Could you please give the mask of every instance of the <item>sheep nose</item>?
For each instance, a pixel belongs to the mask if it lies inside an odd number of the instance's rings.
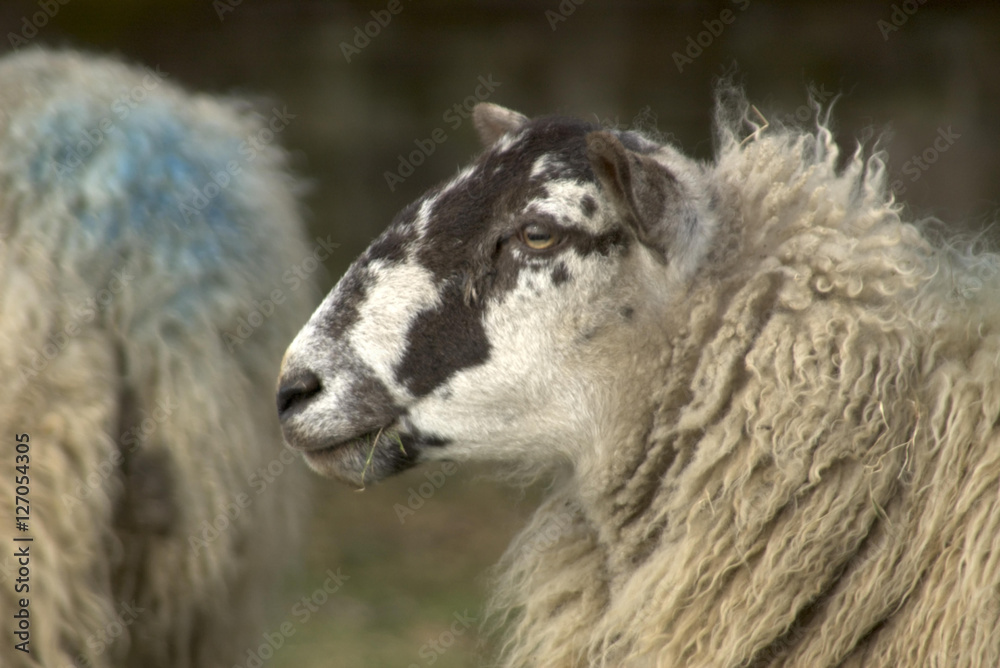
[[[293,412],[295,408],[300,407],[306,403],[313,397],[320,393],[322,387],[319,377],[313,372],[309,370],[297,370],[282,375],[276,397],[277,410],[280,419],[284,420]]]

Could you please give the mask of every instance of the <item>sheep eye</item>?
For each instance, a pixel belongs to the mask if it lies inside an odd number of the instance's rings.
[[[529,248],[533,250],[544,250],[552,248],[559,240],[559,236],[553,232],[550,228],[542,224],[532,223],[523,227],[520,232],[520,237],[523,243]]]

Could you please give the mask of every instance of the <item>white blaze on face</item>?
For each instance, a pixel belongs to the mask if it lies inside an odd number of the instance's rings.
[[[408,401],[411,397],[404,387],[395,381],[394,372],[406,354],[407,334],[413,321],[420,312],[433,307],[438,303],[439,293],[434,283],[432,274],[425,268],[411,261],[400,264],[391,264],[375,261],[370,265],[366,282],[366,297],[359,307],[359,317],[347,336],[350,347],[357,356],[386,386],[398,402]]]
[[[393,369],[405,352],[405,335],[410,323],[424,306],[432,306],[438,297],[429,272],[415,263],[392,264],[375,259],[363,268],[355,267],[324,301],[292,342],[286,354],[282,368],[291,373],[307,370],[320,380],[322,391],[296,414],[285,419],[285,431],[316,447],[326,441],[355,435],[358,428],[357,409],[370,413],[380,410],[384,414],[394,402],[406,401],[408,394],[393,381]],[[359,382],[373,388],[373,382],[383,390],[377,395],[366,399],[359,396]]]
[[[594,363],[594,340],[619,318],[616,285],[621,258],[579,253],[569,248],[553,263],[538,263],[535,268],[522,268],[516,285],[499,300],[490,302],[484,312],[484,326],[491,348],[490,357],[484,364],[460,370],[442,386],[410,407],[405,424],[450,440],[446,448],[426,451],[427,458],[492,459],[547,465],[560,458],[571,459],[593,439],[598,408],[594,406],[599,378],[592,376],[602,368]],[[552,278],[552,264],[563,264],[570,278],[560,284]]]

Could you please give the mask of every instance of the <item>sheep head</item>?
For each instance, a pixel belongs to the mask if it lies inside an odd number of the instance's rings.
[[[659,326],[692,278],[714,229],[702,167],[641,135],[559,117],[533,119],[492,104],[480,104],[473,119],[486,149],[472,164],[401,211],[386,231],[357,259],[293,341],[283,363],[277,402],[286,440],[318,473],[360,486],[430,459],[479,459],[508,462],[533,471],[580,461],[596,434],[606,429],[616,406],[648,402],[649,387],[642,384],[642,365],[622,362],[650,343],[650,327]]]

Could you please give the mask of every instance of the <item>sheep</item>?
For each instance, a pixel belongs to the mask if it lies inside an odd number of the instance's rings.
[[[759,121],[742,93],[724,88],[718,106],[716,156],[702,163],[641,134],[562,117],[533,118],[488,103],[477,106],[473,118],[486,150],[469,166],[407,207],[355,262],[291,343],[282,366],[277,404],[285,438],[315,472],[359,486],[431,460],[486,461],[513,481],[547,480],[547,496],[500,562],[490,607],[499,665],[663,667],[1000,666],[1000,255],[937,233],[930,224],[906,222],[887,185],[885,153],[859,149],[842,161],[826,121],[810,130]]]
[[[0,397],[0,421],[4,442],[0,488],[7,537],[0,560],[0,611],[4,620],[0,665],[104,668],[114,666],[233,666],[264,629],[263,616],[288,555],[294,553],[305,498],[299,492],[306,469],[284,448],[272,408],[273,381],[284,345],[315,304],[310,278],[291,273],[310,254],[285,153],[264,132],[268,120],[243,102],[186,94],[171,82],[169,73],[76,52],[30,49],[0,59]]]

